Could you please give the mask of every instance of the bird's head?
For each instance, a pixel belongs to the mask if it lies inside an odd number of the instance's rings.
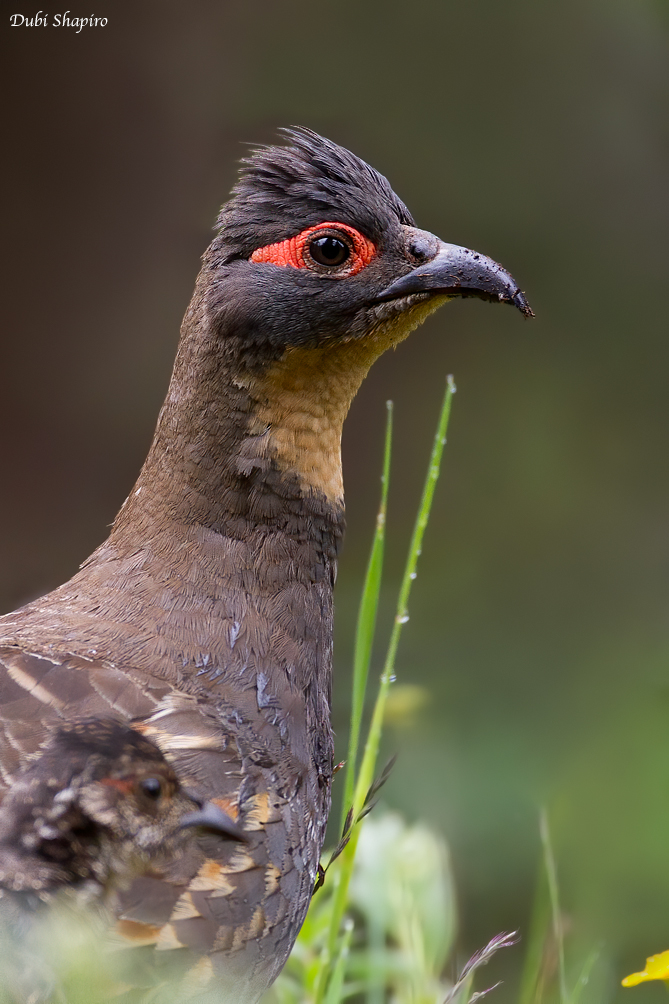
[[[209,258],[217,276],[208,305],[225,329],[232,327],[261,353],[271,349],[279,353],[291,348],[320,347],[374,338],[384,332],[376,348],[395,343],[437,306],[456,296],[471,296],[514,305],[527,317],[532,312],[513,278],[490,258],[448,243],[416,227],[410,213],[381,174],[346,149],[306,129],[285,130],[290,145],[259,148],[245,161],[231,199],[219,213],[220,238],[210,247]]]
[[[197,792],[183,788],[174,770],[155,743],[126,724],[112,719],[86,719],[60,727],[52,744],[62,756],[72,775],[65,799],[61,790],[60,801],[73,802],[91,827],[108,834],[116,851],[125,843],[129,849],[123,853],[134,854],[140,862],[160,854],[168,856],[184,845],[190,831],[200,827],[234,839],[245,839],[230,817],[217,806],[199,797]]]
[[[154,743],[128,725],[111,718],[94,718],[62,723],[49,738],[40,755],[20,775],[4,799],[0,816],[0,887],[18,891],[56,891],[61,884],[77,884],[93,878],[103,887],[129,881],[145,867],[167,860],[184,850],[195,830],[207,830],[227,839],[244,840],[244,835],[221,808],[184,789],[172,767]]]
[[[514,305],[526,318],[533,313],[511,275],[488,257],[445,242],[414,225],[411,214],[381,174],[349,151],[305,128],[285,130],[287,145],[258,148],[242,164],[240,176],[218,219],[219,234],[204,256],[204,266],[186,323],[179,388],[192,362],[192,331],[200,357],[224,359],[225,380],[249,394],[250,434],[263,440],[246,450],[247,473],[260,457],[297,476],[304,491],[324,494],[332,503],[342,499],[339,445],[342,424],[353,397],[373,361],[384,351],[400,342],[437,307],[455,297],[473,297]]]

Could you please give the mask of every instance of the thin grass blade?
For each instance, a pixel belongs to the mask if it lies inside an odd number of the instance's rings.
[[[552,919],[553,932],[557,949],[560,1004],[568,1004],[568,995],[566,979],[564,944],[564,935],[559,902],[559,896],[556,863],[551,841],[549,824],[546,810],[542,809],[540,816],[540,831],[548,888]]]
[[[360,603],[354,647],[352,704],[349,741],[342,808],[342,828],[344,828],[346,815],[352,804],[355,787],[355,779],[362,718],[377,618],[383,565],[392,437],[393,402],[389,400],[386,405],[387,409],[381,497],[374,536]]]
[[[593,970],[601,955],[601,948],[597,947],[590,952],[585,961],[575,985],[568,1004],[579,1004],[583,990],[588,985]]]
[[[344,930],[342,936],[338,954],[333,966],[328,988],[325,1004],[339,1004],[344,998],[343,993],[347,959],[349,954],[354,926],[353,921],[349,920],[344,923]]]
[[[361,806],[374,778],[387,696],[393,678],[396,655],[403,626],[409,620],[408,603],[411,589],[416,577],[417,566],[433,500],[447,434],[452,398],[456,390],[453,377],[449,375],[435,436],[424,488],[410,544],[398,598],[397,608],[379,688],[355,792],[354,807],[357,812]]]
[[[536,890],[533,903],[525,954],[521,977],[518,1004],[536,1004],[538,987],[544,963],[547,940],[550,938],[551,922],[551,908],[547,883],[545,864],[542,858],[539,864],[536,885]]]
[[[396,614],[359,773],[354,787],[353,818],[357,818],[373,783],[381,735],[384,711],[389,688],[393,678],[394,663],[402,627],[408,620],[408,602],[412,584],[416,577],[416,568],[440,470],[440,466],[446,439],[452,399],[456,389],[452,376],[449,376],[439,418],[423,492],[411,540],[399,594]],[[346,907],[359,831],[355,826],[349,842],[341,855],[339,866],[335,871],[330,923],[314,993],[314,1004],[326,1004],[326,992],[336,952],[338,938]],[[345,802],[344,811],[349,811]]]

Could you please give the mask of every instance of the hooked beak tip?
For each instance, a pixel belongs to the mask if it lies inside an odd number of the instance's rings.
[[[509,303],[514,306],[527,318],[534,316],[525,296],[509,272],[496,262],[480,253],[458,246],[438,242],[438,250],[434,257],[393,282],[377,296],[376,301],[381,302],[423,293],[436,295],[445,294],[450,297],[476,297],[495,302]]]
[[[535,315],[527,300],[523,291],[519,290],[511,297],[510,301],[523,315],[527,319],[535,317]]]

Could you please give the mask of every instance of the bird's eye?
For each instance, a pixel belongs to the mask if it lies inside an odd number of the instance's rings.
[[[369,264],[378,251],[372,241],[350,225],[339,222],[324,222],[308,228],[293,237],[256,249],[250,257],[252,262],[309,270],[332,278],[343,279],[355,275]]]
[[[140,787],[143,793],[151,799],[156,800],[159,798],[162,792],[162,783],[159,778],[152,777],[143,779],[140,783]]]
[[[329,267],[336,267],[340,266],[346,262],[350,256],[350,249],[347,243],[343,240],[337,237],[331,236],[320,236],[311,241],[309,245],[309,254],[313,261],[322,266]]]

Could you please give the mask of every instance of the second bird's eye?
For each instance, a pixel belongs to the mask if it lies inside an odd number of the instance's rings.
[[[162,792],[162,783],[158,778],[152,777],[143,779],[140,783],[140,786],[144,794],[153,800],[157,800],[160,796]]]
[[[350,250],[348,244],[342,239],[332,236],[322,236],[316,238],[309,243],[309,253],[314,262],[322,266],[331,267],[338,267],[345,263],[348,259],[350,255]]]

